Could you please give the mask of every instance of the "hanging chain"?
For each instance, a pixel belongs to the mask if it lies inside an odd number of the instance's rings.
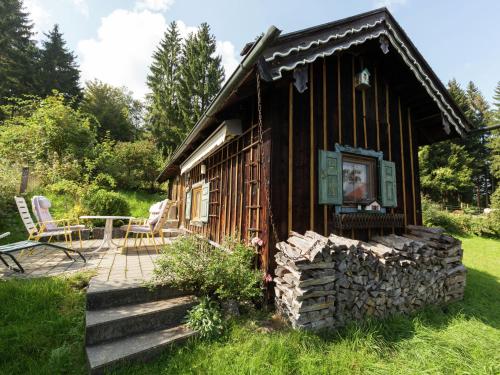
[[[258,72],[256,73],[257,91],[257,98],[258,120],[258,132],[260,148],[259,178],[262,178],[261,171],[260,167],[264,159],[263,138],[263,129],[262,110],[261,87],[260,76]],[[269,184],[267,182],[265,188],[267,204],[267,210],[268,208],[270,222],[274,239],[276,244],[280,241],[278,237],[273,214],[271,207],[270,188]]]

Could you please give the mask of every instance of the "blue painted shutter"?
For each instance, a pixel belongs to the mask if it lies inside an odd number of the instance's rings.
[[[201,203],[200,212],[200,218],[202,222],[206,223],[208,222],[209,214],[209,201],[210,183],[204,183],[202,187]]]
[[[379,170],[380,179],[381,195],[381,205],[384,207],[397,207],[396,177],[395,163],[390,161],[381,160]]]
[[[192,190],[190,190],[186,193],[186,197],[185,214],[185,219],[190,220],[191,212],[191,206]]]
[[[319,150],[319,168],[318,172],[319,204],[341,205],[343,201],[342,180],[342,157],[340,152],[336,152],[321,150]]]

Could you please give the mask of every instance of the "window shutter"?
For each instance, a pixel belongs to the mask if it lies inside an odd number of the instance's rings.
[[[342,183],[342,158],[340,152],[336,152],[321,150],[319,150],[319,171],[318,169],[319,204],[341,205],[343,200]]]
[[[380,164],[379,172],[381,191],[381,205],[384,207],[397,207],[396,181],[396,176],[395,163],[390,161],[382,160],[381,159]]]
[[[209,205],[210,183],[204,183],[202,187],[201,203],[200,214],[200,218],[202,222],[206,223],[208,222],[209,214]]]
[[[185,214],[185,219],[190,220],[191,212],[191,206],[192,190],[190,190],[186,193],[186,197]]]

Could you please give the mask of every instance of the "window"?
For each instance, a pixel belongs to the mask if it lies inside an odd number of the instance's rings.
[[[185,219],[189,220],[193,223],[207,223],[209,215],[209,205],[210,183],[198,182],[191,187],[186,193],[185,208]]]
[[[191,220],[196,221],[200,221],[201,208],[202,186],[203,185],[198,185],[200,186],[193,187],[192,192],[191,216]]]
[[[376,198],[377,194],[375,181],[376,163],[376,159],[358,156],[352,156],[344,153],[342,156],[342,182],[343,200],[344,204],[368,203]]]
[[[318,159],[318,204],[335,205],[337,212],[343,212],[343,208],[348,212],[353,212],[358,205],[367,206],[377,200],[381,208],[392,207],[397,207],[396,174],[395,162],[383,160],[383,152],[349,147],[336,144],[335,151],[319,150]]]

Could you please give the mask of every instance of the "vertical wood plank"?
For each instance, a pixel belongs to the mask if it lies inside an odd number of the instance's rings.
[[[386,117],[387,129],[388,141],[389,153],[388,158],[389,156],[389,161],[392,161],[392,152],[391,135],[391,131],[390,110],[389,89],[387,82],[385,85],[386,106]]]
[[[378,81],[377,72],[377,68],[375,65],[374,72],[374,87],[375,107],[376,131],[377,151],[380,151],[380,127],[379,114],[378,93]]]
[[[364,90],[362,92],[362,100],[363,116],[363,120],[364,140],[364,146],[366,150],[368,147],[368,141],[367,126],[367,122],[366,115],[367,117],[366,108],[366,94]]]
[[[353,146],[357,148],[357,126],[356,105],[356,100],[355,79],[355,57],[353,54],[352,59],[352,100],[353,122]]]
[[[403,209],[404,215],[404,223],[406,228],[407,223],[407,219],[406,194],[406,190],[405,167],[405,159],[403,143],[403,125],[401,107],[400,97],[398,95],[398,110],[400,137],[400,146],[401,160],[402,182]]]
[[[413,134],[411,116],[411,111],[408,107],[407,114],[408,127],[409,135],[410,157],[411,178],[412,188],[413,210],[413,224],[417,226],[417,208],[416,199],[415,178],[413,150]]]
[[[342,114],[341,83],[341,57],[342,56],[338,55],[337,64],[337,91],[338,117],[339,139],[339,144],[342,144]]]
[[[288,115],[289,117],[288,121],[289,125],[288,134],[288,233],[292,231],[293,225],[293,84],[291,81],[289,84],[289,111]]]
[[[323,59],[323,149],[326,150],[328,149],[328,145],[327,116],[327,81],[326,59]],[[323,210],[323,223],[324,235],[327,236],[328,234],[328,209],[327,205],[324,205]]]
[[[309,225],[311,230],[314,230],[314,210],[315,206],[314,177],[314,158],[315,154],[314,141],[314,69],[313,64],[310,64],[310,89],[309,87],[310,95],[310,156],[310,202],[310,220]]]

